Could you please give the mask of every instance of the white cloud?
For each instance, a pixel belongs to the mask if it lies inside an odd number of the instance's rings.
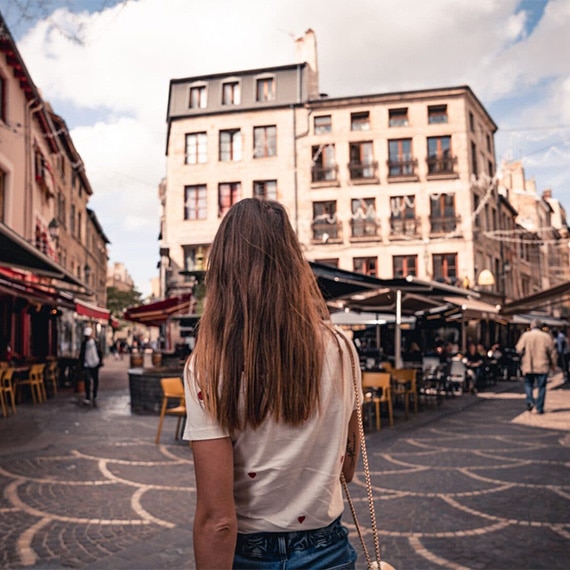
[[[500,126],[518,129],[499,134],[498,159],[510,153],[514,160],[526,155],[527,175],[535,160],[555,160],[553,152],[567,156],[570,116],[570,1],[550,0],[538,25],[528,35],[525,31],[529,15],[518,8],[519,0],[480,0],[471,3],[452,0],[282,0],[131,0],[98,13],[58,11],[47,21],[40,22],[18,43],[36,85],[64,118],[67,105],[88,111],[71,132],[95,192],[91,203],[112,242],[112,261],[124,261],[141,288],[154,274],[157,254],[158,212],[157,185],[163,176],[169,79],[283,64],[294,62],[293,38],[312,27],[317,35],[321,91],[337,96],[469,84]],[[570,175],[541,168],[538,183],[570,195]],[[557,137],[540,129],[546,125],[561,127]],[[532,147],[541,144],[553,149],[547,156]],[[69,40],[78,30],[83,44]],[[139,244],[133,253],[125,247]],[[555,188],[553,180],[567,188]],[[91,124],[94,113],[100,122]],[[535,135],[545,140],[533,143]]]

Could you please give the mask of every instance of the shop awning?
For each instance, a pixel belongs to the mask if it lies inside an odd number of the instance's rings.
[[[78,315],[82,315],[94,319],[103,320],[108,322],[110,315],[110,311],[105,308],[100,307],[96,305],[88,303],[82,300],[75,298],[75,309]]]
[[[490,318],[499,314],[500,310],[500,306],[490,304],[479,300],[460,297],[446,296],[442,299],[447,303],[448,303],[457,307],[458,311],[461,311],[466,318],[477,318],[481,319]]]
[[[32,303],[39,303],[61,308],[73,308],[74,304],[68,297],[63,295],[55,288],[48,286],[44,286],[38,283],[33,283],[23,279],[15,274],[9,275],[0,272],[0,294],[8,295],[25,299]]]
[[[150,326],[159,326],[165,322],[171,317],[177,315],[183,315],[189,313],[192,303],[192,293],[186,293],[181,295],[129,308],[124,311],[123,318],[130,321],[136,322]]]
[[[510,314],[527,312],[538,309],[542,309],[555,303],[558,307],[563,304],[567,304],[570,300],[570,280],[553,287],[505,304],[502,310],[502,314]]]
[[[529,325],[533,319],[538,319],[545,325],[551,327],[566,327],[570,324],[568,320],[560,319],[548,315],[544,315],[533,313],[529,313],[525,314],[517,314],[513,315],[510,324]]]
[[[14,268],[24,269],[38,275],[54,278],[77,286],[84,287],[84,284],[80,281],[72,274],[62,267],[49,257],[31,245],[17,233],[3,223],[0,223],[0,266]]]

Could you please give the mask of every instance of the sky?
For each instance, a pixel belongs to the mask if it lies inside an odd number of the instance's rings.
[[[166,117],[170,79],[259,68],[295,63],[294,40],[310,28],[316,32],[321,92],[336,97],[463,85],[470,85],[499,128],[495,136],[497,164],[504,160],[522,161],[527,179],[535,179],[539,193],[549,188],[570,214],[570,0],[316,0],[0,0],[0,8],[34,81],[53,108],[66,121],[76,148],[82,157],[94,192],[90,203],[111,243],[109,247],[110,262],[123,262],[143,295],[150,294],[150,279],[157,276],[159,219],[158,186],[166,171]]]

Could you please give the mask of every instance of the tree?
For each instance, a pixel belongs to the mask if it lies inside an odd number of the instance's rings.
[[[107,308],[110,311],[111,315],[118,319],[122,319],[123,311],[128,307],[141,304],[141,300],[142,294],[135,289],[133,289],[126,291],[120,290],[115,287],[107,287]]]

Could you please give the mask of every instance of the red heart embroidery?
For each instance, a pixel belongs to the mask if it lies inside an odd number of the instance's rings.
[[[203,396],[201,391],[199,391],[197,395],[199,400],[203,400]]]
[[[306,517],[304,516],[299,516],[298,519],[299,523],[303,523]]]
[[[257,475],[256,472],[249,472],[248,475],[250,478],[254,479],[256,476]]]

